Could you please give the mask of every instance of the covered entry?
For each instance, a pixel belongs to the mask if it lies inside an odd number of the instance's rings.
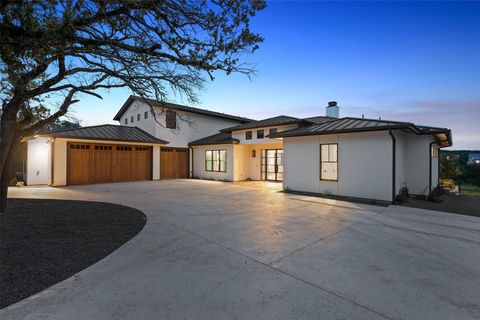
[[[283,149],[263,149],[261,156],[261,180],[279,181],[283,180]]]
[[[146,180],[152,179],[152,146],[130,145],[118,145],[69,142],[67,145],[67,184],[72,185],[98,183],[127,181]]]
[[[161,179],[171,179],[188,178],[189,172],[189,148],[178,148],[162,147],[160,150],[161,159],[160,160],[160,175]]]

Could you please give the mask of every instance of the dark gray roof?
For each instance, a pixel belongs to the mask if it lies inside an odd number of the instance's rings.
[[[334,120],[338,120],[335,118],[323,116],[316,116],[312,117],[309,117],[304,119],[310,122],[318,124],[323,123]]]
[[[83,139],[112,141],[133,142],[144,143],[163,144],[167,144],[168,142],[157,138],[137,127],[122,126],[106,124],[106,125],[91,126],[72,129],[66,129],[49,131],[39,132],[38,135],[43,136],[48,136],[62,138]]]
[[[236,126],[231,127],[220,130],[222,132],[231,132],[237,130],[241,130],[252,129],[256,128],[273,126],[293,124],[302,123],[308,123],[306,124],[312,123],[303,119],[282,115],[257,121],[255,121]]]
[[[238,143],[239,141],[238,139],[232,138],[231,133],[219,133],[204,138],[193,141],[189,143],[189,146],[207,145],[224,144],[229,144]]]
[[[449,146],[452,144],[451,139],[451,134],[450,129],[421,126],[417,126],[412,123],[395,121],[357,118],[345,117],[322,123],[314,124],[280,132],[270,135],[271,138],[318,135],[355,132],[390,130],[397,129],[408,130],[417,134],[434,134],[441,144],[441,146]]]
[[[192,107],[177,104],[166,102],[159,101],[152,99],[145,99],[141,97],[135,96],[130,96],[117,113],[113,119],[114,120],[119,121],[124,112],[126,111],[132,102],[136,100],[141,101],[153,106],[160,107],[168,108],[168,109],[184,111],[193,113],[206,115],[237,121],[240,123],[246,123],[254,120],[243,117],[231,115],[223,113]]]

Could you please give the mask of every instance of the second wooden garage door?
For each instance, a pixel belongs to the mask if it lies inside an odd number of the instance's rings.
[[[160,175],[161,179],[171,179],[188,178],[188,162],[189,154],[188,149],[182,148],[174,148],[164,147],[161,148],[160,171]]]
[[[67,184],[71,185],[95,183],[143,180],[148,180],[152,178],[152,148],[148,146],[114,145],[73,143],[68,143],[67,168]]]

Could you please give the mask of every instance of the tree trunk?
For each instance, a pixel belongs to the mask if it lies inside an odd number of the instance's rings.
[[[6,211],[8,186],[14,175],[13,165],[15,160],[16,152],[20,145],[21,136],[17,129],[16,115],[18,108],[4,108],[0,124],[0,214],[5,213]]]

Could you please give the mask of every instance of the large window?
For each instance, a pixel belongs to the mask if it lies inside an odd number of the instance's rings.
[[[205,151],[205,170],[207,171],[222,172],[226,172],[227,160],[226,161],[227,155],[227,150],[209,150]]]
[[[338,144],[320,144],[320,178],[321,180],[338,181]]]
[[[176,112],[171,110],[167,110],[166,113],[166,128],[175,129],[176,129]]]

